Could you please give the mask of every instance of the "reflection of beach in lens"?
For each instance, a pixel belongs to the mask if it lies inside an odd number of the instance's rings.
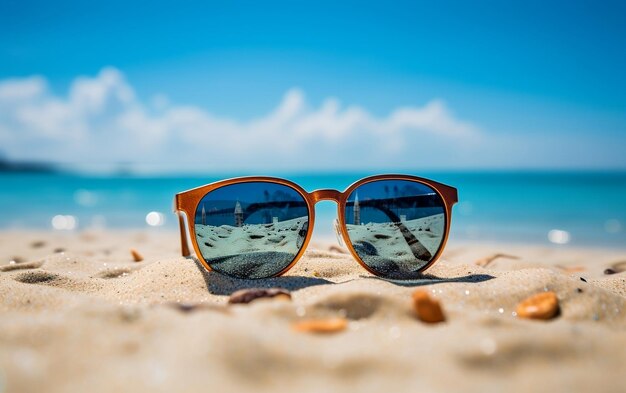
[[[302,247],[308,231],[308,208],[302,196],[289,187],[273,183],[255,182],[230,185],[213,191],[204,197],[198,207],[195,222],[196,241],[202,255],[211,268],[223,273],[242,278],[262,278],[277,274],[289,265]]]
[[[404,238],[401,231],[395,223],[370,223],[362,225],[347,225],[349,235],[353,242],[353,247],[364,263],[386,276],[397,274],[403,275],[408,272],[413,272],[424,266],[432,258],[426,258],[418,260],[416,265],[416,259],[411,248]],[[445,219],[443,213],[424,218],[408,221],[404,223],[408,229],[426,249],[430,255],[434,255],[440,246]],[[403,276],[397,278],[407,278]]]
[[[439,249],[445,234],[445,216],[441,197],[429,187],[417,182],[391,180],[385,180],[365,184],[357,188],[348,199],[345,216],[349,238],[355,251],[364,263],[373,270],[386,277],[403,279],[419,277],[418,272],[432,260]]]
[[[216,270],[227,272],[232,275],[251,278],[271,276],[286,267],[294,259],[306,236],[308,219],[307,216],[270,224],[254,224],[237,227],[224,225],[216,226],[196,224],[196,233],[198,244],[202,254],[210,265]]]

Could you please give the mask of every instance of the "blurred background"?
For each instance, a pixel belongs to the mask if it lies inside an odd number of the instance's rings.
[[[94,228],[127,228],[176,229],[171,207],[174,193],[236,175],[286,176],[311,191],[317,188],[344,189],[359,178],[372,174],[398,172],[431,178],[458,187],[460,202],[454,209],[452,241],[509,241],[571,246],[626,247],[626,218],[626,2],[450,2],[186,2],[40,2],[3,0],[0,7],[0,228],[72,231]],[[318,204],[315,237],[331,237],[336,208],[330,201]]]

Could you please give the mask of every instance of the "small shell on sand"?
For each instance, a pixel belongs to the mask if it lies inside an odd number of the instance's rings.
[[[423,290],[415,290],[412,295],[413,303],[413,309],[417,318],[426,323],[437,323],[445,321],[445,317],[441,306],[438,300],[431,298],[427,292]]]
[[[144,259],[142,255],[135,249],[130,249],[130,252],[134,261],[136,262],[140,262]]]
[[[611,265],[611,267],[604,270],[604,274],[616,274],[621,272],[626,271],[626,261],[621,261],[615,263]]]
[[[228,303],[233,304],[244,304],[249,303],[257,299],[262,298],[272,298],[282,300],[291,300],[291,296],[290,292],[284,289],[280,288],[253,288],[249,289],[245,289],[239,290],[233,293],[230,297]]]
[[[521,318],[547,320],[553,318],[557,315],[559,308],[559,304],[558,299],[555,293],[551,291],[544,292],[531,296],[519,303],[516,309],[517,316]]]
[[[293,323],[292,327],[295,331],[299,332],[310,333],[319,333],[323,334],[336,333],[345,330],[348,325],[347,319],[338,317],[340,318],[315,319],[311,319],[299,321]]]

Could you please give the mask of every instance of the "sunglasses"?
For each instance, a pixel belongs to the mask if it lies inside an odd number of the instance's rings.
[[[335,221],[335,230],[357,261],[372,274],[389,279],[415,279],[439,258],[448,238],[452,207],[458,200],[455,188],[427,179],[406,175],[378,175],[359,180],[342,192],[330,189],[324,189],[308,192],[298,185],[285,179],[268,177],[241,177],[220,181],[179,193],[175,197],[174,206],[179,218],[183,256],[190,256],[189,236],[196,255],[206,269],[240,279],[258,279],[279,276],[290,270],[303,254],[310,240],[315,217],[314,205],[321,200],[335,201],[338,206],[338,217]]]

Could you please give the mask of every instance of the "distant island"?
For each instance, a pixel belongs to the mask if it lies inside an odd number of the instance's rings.
[[[59,171],[53,164],[44,162],[24,161],[11,161],[4,158],[0,157],[0,173],[5,173],[9,172],[18,173],[53,173]]]

